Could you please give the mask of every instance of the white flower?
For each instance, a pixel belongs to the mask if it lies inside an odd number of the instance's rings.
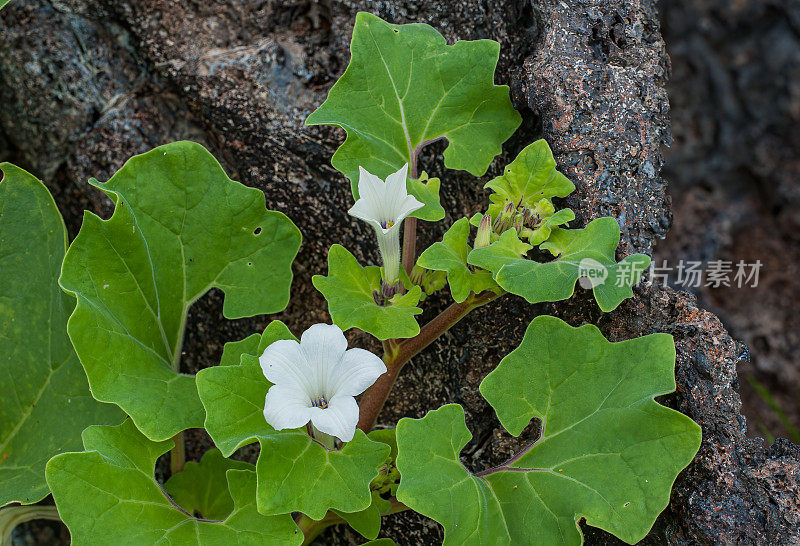
[[[359,166],[359,179],[358,184],[359,198],[349,210],[349,214],[365,221],[375,228],[384,269],[384,279],[387,285],[391,286],[397,283],[399,276],[400,257],[399,230],[401,222],[412,213],[425,205],[408,193],[406,185],[408,163],[400,169],[387,177],[385,182]]]
[[[260,358],[260,363],[265,376],[272,384],[266,396],[264,414],[268,423],[276,430],[299,428],[311,421],[314,428],[326,434],[337,437],[344,442],[350,441],[353,437],[359,416],[359,409],[354,397],[368,388],[387,370],[383,361],[371,352],[359,348],[347,350],[347,341],[341,329],[335,325],[315,324],[304,332],[299,343],[293,340],[279,340],[268,346]]]

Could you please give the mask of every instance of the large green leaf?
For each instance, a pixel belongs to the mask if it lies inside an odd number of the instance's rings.
[[[580,277],[590,274],[599,276],[592,282],[593,295],[602,311],[608,312],[614,309],[625,299],[633,295],[632,287],[640,278],[643,271],[649,266],[650,259],[647,255],[633,254],[616,263],[615,253],[620,237],[619,226],[614,218],[604,217],[591,222],[583,229],[570,230],[554,228],[547,242],[541,245],[541,249],[549,251],[557,257],[554,261],[543,263],[512,255],[509,251],[510,239],[516,237],[513,230],[506,231],[500,240],[486,247],[473,250],[468,257],[469,264],[491,271],[498,285],[509,292],[523,297],[531,303],[560,301],[571,297],[576,283]]]
[[[499,54],[499,43],[490,40],[460,41],[450,47],[434,28],[424,24],[393,25],[363,11],[357,15],[351,43],[351,60],[345,72],[331,90],[327,99],[305,122],[310,125],[327,124],[343,127],[347,134],[346,140],[333,156],[332,165],[350,178],[353,194],[357,197],[358,166],[362,166],[370,172],[384,178],[415,158],[420,148],[431,141],[446,138],[449,144],[444,153],[445,167],[468,171],[477,177],[483,175],[494,157],[501,152],[501,145],[519,126],[521,118],[511,105],[507,86],[494,86],[493,77]]]
[[[261,449],[257,463],[258,483],[258,508],[261,513],[280,514],[299,511],[319,521],[331,507],[346,512],[356,512],[368,508],[372,502],[369,484],[378,473],[378,467],[390,452],[390,446],[370,440],[358,429],[354,438],[340,451],[330,451],[310,438],[305,431],[292,430],[276,431],[267,424],[263,414],[265,399],[270,384],[263,375],[257,356],[275,340],[294,338],[282,323],[275,321],[269,325],[262,336],[251,336],[240,342],[225,345],[221,366],[201,370],[197,376],[198,391],[206,410],[206,430],[226,457],[240,446],[259,441]]]
[[[57,282],[67,243],[66,230],[52,197],[42,183],[29,173],[9,163],[1,163],[0,168],[4,174],[0,187],[0,382],[3,386],[0,405],[0,507],[10,502],[33,503],[49,494],[43,471],[47,460],[60,452],[80,448],[80,433],[87,425],[120,422],[123,414],[115,406],[96,402],[91,396],[85,374],[67,336],[67,321],[76,301],[60,289]]]
[[[109,221],[86,212],[80,233],[66,253],[60,285],[77,296],[79,302],[69,322],[69,334],[87,374],[95,398],[115,403],[127,412],[145,435],[154,440],[165,440],[185,428],[202,426],[204,414],[192,376],[177,373],[186,318],[190,305],[214,286],[225,293],[223,315],[233,318],[280,311],[286,306],[292,277],[291,266],[300,244],[300,232],[283,214],[266,210],[263,192],[231,180],[210,153],[197,143],[179,142],[159,147],[129,160],[106,184],[92,182],[114,200],[117,208]]]
[[[550,148],[545,140],[540,139],[524,148],[518,155],[505,169],[503,175],[496,177],[484,186],[494,192],[490,198],[493,204],[488,209],[493,218],[497,218],[499,212],[507,201],[511,201],[517,206],[532,206],[542,199],[549,199],[553,197],[565,197],[574,191],[574,184],[565,176],[556,169],[556,163]]]
[[[463,409],[457,405],[444,406],[421,419],[402,419],[397,427],[398,453],[397,464],[403,477],[396,497],[407,505],[445,525],[445,544],[580,544],[583,538],[577,523],[580,517],[631,544],[643,539],[669,500],[671,487],[678,473],[691,461],[701,442],[700,427],[687,417],[655,402],[654,397],[674,390],[675,345],[668,334],[656,334],[618,343],[609,343],[592,324],[574,328],[556,318],[544,316],[532,320],[520,346],[502,360],[481,384],[481,392],[494,408],[506,430],[517,436],[533,417],[541,422],[540,438],[508,462],[475,476],[460,463],[459,454],[471,437],[465,423]]]
[[[199,518],[222,521],[234,510],[234,501],[230,493],[226,476],[228,470],[247,470],[254,472],[256,468],[252,464],[223,457],[219,449],[211,449],[204,454],[200,462],[187,462],[183,471],[172,475],[164,485],[164,489],[173,501],[189,513]]]
[[[342,329],[359,328],[382,340],[393,338],[409,338],[419,334],[420,328],[414,316],[423,312],[417,306],[421,296],[421,288],[410,284],[407,278],[403,279],[408,291],[401,296],[395,296],[389,305],[379,305],[374,296],[381,293],[381,279],[380,268],[376,266],[362,267],[351,253],[341,245],[335,244],[330,249],[328,256],[328,276],[316,275],[312,278],[312,283],[323,295],[327,301],[332,321]]]
[[[256,511],[256,474],[250,470],[227,470],[226,476],[232,511],[219,521],[195,518],[172,501],[153,477],[156,458],[173,447],[172,441],[156,442],[146,439],[129,420],[117,427],[89,427],[83,434],[85,452],[59,454],[47,463],[47,477],[60,516],[69,529],[73,544],[124,544],[148,546],[156,544],[203,545],[215,546],[221,544],[252,544],[299,545],[302,541],[302,535],[290,516],[265,516]]]
[[[472,290],[477,293],[492,286],[491,279],[487,279],[483,272],[472,272],[467,263],[467,256],[471,249],[468,242],[470,231],[470,226],[468,218],[461,218],[453,224],[449,230],[444,234],[442,241],[434,243],[421,254],[417,263],[422,268],[447,272],[447,279],[453,299],[457,302],[464,302]]]

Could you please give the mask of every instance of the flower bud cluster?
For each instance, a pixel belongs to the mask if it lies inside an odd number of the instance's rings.
[[[496,218],[492,218],[491,209],[496,207],[490,207],[490,211],[483,215],[478,226],[478,231],[475,241],[474,248],[481,248],[487,246],[498,239],[500,235],[509,229],[514,229],[522,240],[535,240],[539,230],[555,212],[555,208],[550,199],[544,198],[531,205],[523,204],[516,204],[511,201],[506,201]]]
[[[422,290],[422,299],[424,300],[425,296],[430,295],[443,288],[447,281],[446,272],[442,271],[431,270],[415,265],[412,270],[410,275],[410,279],[413,284],[419,286]]]

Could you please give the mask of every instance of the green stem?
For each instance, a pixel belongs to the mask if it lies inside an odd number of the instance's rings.
[[[328,512],[321,520],[314,520],[303,514],[301,515],[296,524],[302,532],[304,536],[303,546],[311,544],[318,535],[324,531],[327,527],[345,522],[341,517],[332,512]]]
[[[334,513],[329,511],[321,520],[314,520],[303,514],[301,514],[296,523],[298,527],[303,533],[304,537],[303,546],[309,545],[327,528],[331,526],[346,523],[344,519]],[[382,516],[398,513],[409,509],[406,505],[398,501],[396,498],[392,497],[390,501],[390,509]]]
[[[184,432],[179,432],[173,438],[174,446],[170,451],[170,470],[173,475],[183,470],[185,465],[185,447]],[[188,314],[188,309],[191,304],[191,302],[184,307],[173,356],[172,361],[172,368],[174,372],[180,373],[180,364],[182,349]]]
[[[380,412],[383,407],[402,368],[410,359],[418,354],[472,310],[488,303],[501,295],[490,291],[485,291],[477,295],[473,293],[464,301],[460,303],[453,303],[438,316],[422,327],[419,334],[415,337],[388,344],[384,344],[385,351],[383,359],[387,370],[370,388],[366,390],[359,404],[360,412],[358,428],[368,433],[373,427]]]
[[[42,506],[42,505],[18,506],[14,505],[0,509],[0,544],[9,546],[12,542],[12,533],[15,527],[24,522],[37,519],[42,519],[56,521],[61,521],[55,506]]]
[[[170,451],[170,469],[172,475],[179,473],[184,469],[185,463],[185,444],[183,432],[178,432],[173,438],[175,445]]]

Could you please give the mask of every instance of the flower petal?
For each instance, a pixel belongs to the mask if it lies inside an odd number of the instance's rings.
[[[276,430],[291,429],[302,427],[312,418],[313,414],[311,410],[316,408],[310,407],[310,401],[303,391],[294,388],[281,385],[272,385],[268,391],[265,401],[264,415],[267,423]]]
[[[380,219],[364,198],[360,198],[348,211],[348,214],[364,221],[374,226],[379,229],[381,229]]]
[[[324,409],[318,408],[311,408],[312,412],[311,416],[312,424],[320,431],[330,435],[335,436],[344,442],[351,441],[354,435],[359,416],[359,408],[353,397],[349,396],[338,396],[328,400],[328,407]]]
[[[359,200],[364,199],[364,206],[366,210],[370,211],[369,217],[380,222],[386,220],[386,212],[384,202],[385,184],[379,177],[370,173],[363,168],[359,166],[359,180],[358,184]]]
[[[400,222],[413,212],[421,208],[425,205],[419,201],[412,195],[407,195],[399,205],[397,209],[396,224],[400,224]]]
[[[312,380],[315,375],[315,370],[309,362],[299,343],[293,340],[278,340],[269,345],[259,359],[262,370],[267,380],[274,384],[279,384],[285,387],[304,391],[309,400],[315,396],[315,385]]]
[[[389,220],[399,222],[397,220],[401,207],[403,201],[408,194],[407,187],[407,180],[408,164],[405,164],[401,169],[387,176],[385,185],[383,199],[386,204],[387,213],[390,215]]]
[[[371,352],[360,348],[355,348],[346,351],[343,357],[336,368],[331,370],[328,382],[328,387],[331,397],[344,396],[354,396],[360,394],[375,382],[387,370],[384,362],[377,356]]]
[[[305,356],[305,360],[309,363],[311,375],[309,379],[313,389],[311,393],[313,398],[320,395],[330,398],[334,395],[328,392],[328,378],[331,370],[338,366],[347,349],[347,340],[339,326],[320,323],[313,325],[304,332],[301,337],[300,347]]]

